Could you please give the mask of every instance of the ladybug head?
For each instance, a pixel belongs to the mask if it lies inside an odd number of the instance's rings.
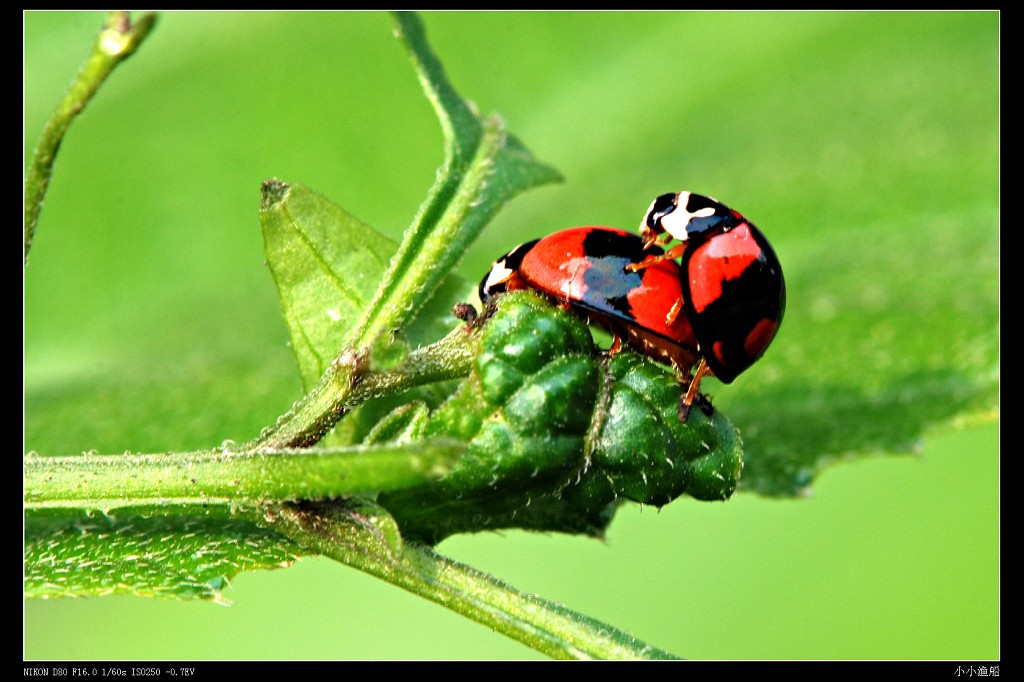
[[[644,241],[645,248],[658,240],[659,236],[666,234],[672,239],[683,241],[698,241],[715,233],[727,230],[742,221],[742,217],[715,199],[699,194],[684,192],[663,194],[655,199],[650,206],[639,229]]]
[[[496,294],[512,290],[523,288],[518,272],[523,257],[540,240],[534,240],[518,246],[494,262],[491,269],[481,282],[478,291],[481,302],[485,303]]]

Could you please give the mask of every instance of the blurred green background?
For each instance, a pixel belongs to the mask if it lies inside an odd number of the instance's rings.
[[[179,450],[252,437],[300,396],[298,375],[263,252],[257,213],[260,181],[271,176],[308,185],[397,240],[417,209],[441,160],[441,133],[386,16],[378,13],[169,13],[165,13],[141,50],[116,71],[64,140],[25,278],[25,447],[47,454]],[[606,13],[425,13],[427,34],[459,91],[486,111],[498,111],[537,157],[562,171],[566,183],[535,190],[513,201],[479,240],[460,270],[473,280],[513,244],[570,225],[597,223],[632,228],[655,195],[684,188],[711,194],[751,216],[774,242],[790,283],[790,304],[781,336],[762,362],[716,396],[716,404],[737,423],[783,375],[829,376],[827,359],[834,313],[820,294],[842,254],[815,246],[808,234],[857,236],[898,219],[908,232],[883,245],[893,277],[927,279],[957,266],[956,254],[908,272],[899,248],[933,249],[931,221],[953,219],[971,254],[961,307],[992,323],[982,342],[954,348],[935,338],[935,363],[996,353],[999,14],[992,12]],[[454,537],[440,544],[439,551],[691,659],[990,659],[999,657],[999,435],[997,417],[973,410],[958,428],[928,435],[915,456],[877,457],[842,463],[820,475],[807,499],[770,499],[744,492],[723,505],[680,500],[660,510],[629,505],[620,511],[605,541],[518,532]],[[537,658],[538,654],[441,608],[334,562],[307,558],[288,570],[243,574],[227,592],[232,607],[122,597],[25,603],[24,656],[31,659],[386,659]],[[104,20],[104,13],[25,13],[25,159]],[[886,339],[870,338],[880,356],[859,359],[867,372],[880,361]],[[887,282],[863,281],[867,303]],[[859,318],[847,317],[846,334],[860,334]],[[973,323],[949,314],[950,328]]]

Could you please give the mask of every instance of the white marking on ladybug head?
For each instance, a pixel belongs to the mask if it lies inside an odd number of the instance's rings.
[[[675,201],[676,206],[675,210],[662,217],[661,224],[665,231],[675,239],[681,241],[687,241],[689,237],[687,229],[691,221],[697,218],[704,218],[714,216],[716,211],[715,206],[705,206],[692,213],[687,210],[691,193],[685,191],[678,194]]]
[[[489,289],[506,281],[514,274],[514,271],[506,266],[505,259],[503,259],[494,263],[487,277],[484,288]]]

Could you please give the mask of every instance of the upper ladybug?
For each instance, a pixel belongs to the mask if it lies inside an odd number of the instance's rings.
[[[653,201],[640,225],[640,232],[645,248],[653,251],[645,260],[627,269],[639,271],[668,259],[679,258],[683,295],[669,315],[684,314],[690,322],[702,356],[714,376],[728,383],[759,359],[775,337],[784,315],[786,292],[781,265],[771,245],[761,231],[740,213],[707,196],[684,191],[662,195]],[[659,247],[675,239],[680,241],[662,254]],[[707,370],[697,367],[695,381]]]

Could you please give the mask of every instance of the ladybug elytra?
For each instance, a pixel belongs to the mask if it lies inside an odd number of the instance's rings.
[[[538,240],[524,243],[496,261],[480,286],[480,300],[486,302],[495,294],[510,290],[531,289],[547,295],[563,303],[647,355],[680,367],[691,367],[698,361],[697,342],[687,319],[680,316],[668,321],[666,313],[682,293],[678,264],[673,261],[662,261],[639,272],[628,271],[627,266],[642,262],[648,254],[637,236],[621,230],[605,227],[578,227],[560,231]]]

